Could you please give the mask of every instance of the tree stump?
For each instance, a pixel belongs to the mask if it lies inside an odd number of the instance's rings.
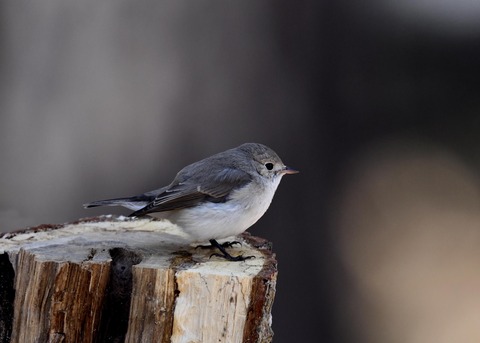
[[[234,254],[250,255],[256,257],[240,262],[231,262],[211,255],[214,251],[195,248],[187,243],[179,228],[166,221],[151,219],[135,219],[111,216],[100,216],[62,225],[45,225],[21,231],[0,235],[0,342],[226,342],[271,342],[273,333],[271,327],[271,310],[274,298],[277,272],[275,257],[268,242],[245,233],[234,239],[241,242],[241,246],[228,249]]]

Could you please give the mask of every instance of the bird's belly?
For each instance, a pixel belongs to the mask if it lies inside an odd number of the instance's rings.
[[[192,242],[205,242],[211,239],[221,239],[237,235],[245,231],[257,221],[267,210],[271,200],[265,199],[269,201],[259,202],[255,202],[245,205],[245,202],[241,201],[231,200],[225,203],[213,203],[207,202],[195,207],[167,212],[153,213],[151,215],[167,219],[182,228],[184,232],[192,237]]]

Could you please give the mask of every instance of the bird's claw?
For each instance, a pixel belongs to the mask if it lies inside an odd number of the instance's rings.
[[[241,242],[237,241],[233,241],[229,242],[225,242],[220,245],[225,248],[229,248],[237,244],[240,246],[242,245]]]
[[[229,248],[237,244],[241,246],[242,245],[241,242],[237,241],[232,241],[230,242],[225,242],[221,244],[220,245],[224,248]],[[197,249],[212,249],[216,248],[216,246],[211,244],[209,245],[198,245],[194,248]]]
[[[229,261],[243,261],[254,258],[254,256],[246,256],[240,255],[236,256],[228,255],[230,254],[225,255],[217,253],[214,253],[210,255],[210,258],[214,256],[223,258]]]

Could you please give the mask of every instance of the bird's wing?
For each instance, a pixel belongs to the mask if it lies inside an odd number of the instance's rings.
[[[155,199],[143,208],[131,214],[131,216],[140,216],[154,212],[160,212],[192,207],[202,202],[208,201],[213,202],[222,202],[226,201],[231,191],[240,187],[251,181],[251,176],[247,173],[237,169],[225,169],[220,172],[212,172],[216,177],[210,176],[207,181],[193,177],[189,177],[182,175],[177,176],[173,183],[161,193],[157,195]]]

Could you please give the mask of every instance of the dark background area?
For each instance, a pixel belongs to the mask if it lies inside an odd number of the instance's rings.
[[[5,231],[47,223],[59,223],[108,212],[129,214],[124,210],[102,209],[84,210],[80,204],[97,199],[132,195],[163,186],[186,164],[245,142],[261,142],[273,148],[287,165],[301,170],[301,174],[285,177],[268,212],[249,232],[272,240],[279,263],[279,277],[273,315],[275,342],[466,342],[479,341],[480,237],[479,141],[480,125],[480,5],[473,2],[367,0],[357,4],[345,1],[216,1],[41,1],[7,1],[0,3],[0,231]]]

